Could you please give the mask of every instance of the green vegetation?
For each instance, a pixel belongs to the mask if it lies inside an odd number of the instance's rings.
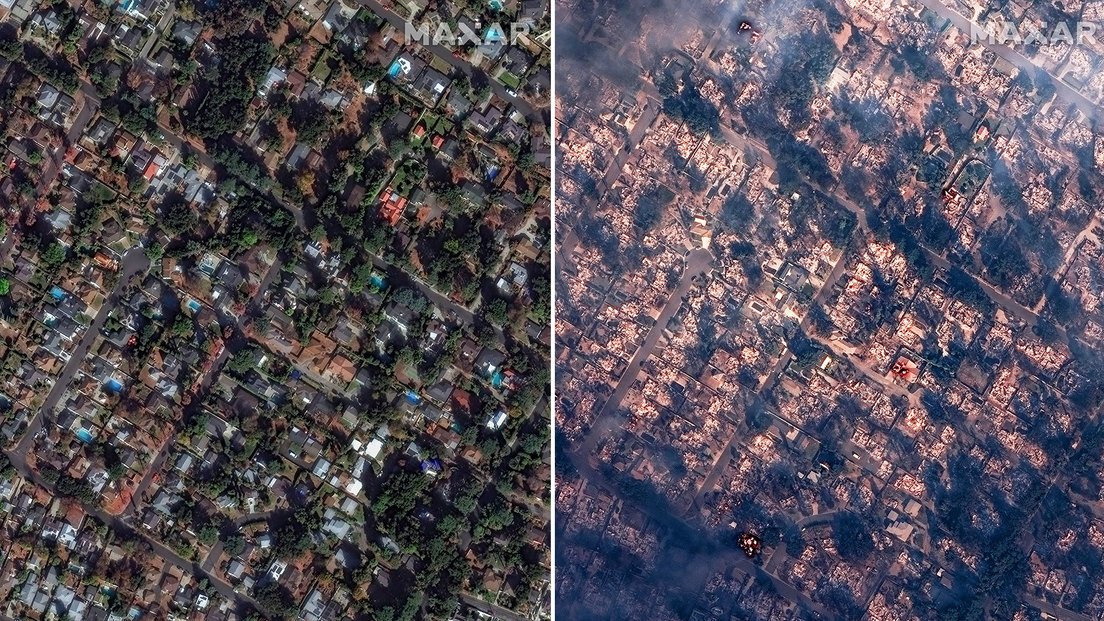
[[[318,145],[330,131],[333,125],[333,116],[330,111],[319,103],[303,105],[296,113],[292,124],[297,134],[298,141],[312,145]]]
[[[481,279],[497,257],[498,248],[488,230],[478,227],[464,217],[450,216],[445,219],[443,226],[422,241],[422,247],[426,249],[428,279],[438,290],[448,292],[458,291],[467,302],[474,299]]]
[[[420,524],[415,514],[415,510],[428,489],[426,476],[418,472],[398,472],[385,481],[383,491],[372,502],[372,511],[378,523],[387,529],[404,549],[416,550],[421,542],[420,531]]]
[[[46,268],[50,270],[55,270],[65,263],[68,257],[68,252],[66,248],[59,243],[55,242],[49,245],[43,253],[41,259]]]
[[[227,370],[237,375],[241,376],[246,374],[255,368],[258,358],[258,354],[256,348],[248,348],[235,353],[227,363]]]
[[[0,42],[0,56],[12,62],[21,64],[30,72],[51,83],[59,89],[68,93],[74,93],[79,87],[80,82],[74,69],[63,57],[47,57],[37,48],[33,46],[25,46],[21,41],[8,39]]]
[[[236,131],[242,127],[246,120],[247,108],[254,95],[256,85],[270,65],[275,51],[266,39],[256,39],[244,34],[226,36],[213,42],[219,54],[219,62],[206,64],[201,74],[199,88],[205,95],[197,109],[185,117],[190,132],[205,138],[217,138]]]
[[[285,588],[275,581],[264,580],[254,589],[253,598],[261,608],[262,612],[270,618],[281,618],[295,613],[296,607],[291,595]]]
[[[490,323],[500,327],[505,326],[508,320],[508,306],[505,300],[498,298],[484,302],[483,310],[484,316]]]
[[[163,208],[163,216],[161,223],[172,235],[179,236],[185,233],[194,233],[195,229],[199,222],[196,213],[182,197],[177,197],[176,199],[167,201]]]
[[[84,481],[76,479],[67,474],[48,466],[42,468],[41,473],[42,479],[49,485],[53,486],[58,496],[76,498],[86,504],[93,505],[97,498],[91,487]]]
[[[311,533],[321,527],[321,518],[318,506],[311,504],[297,508],[284,525],[274,531],[272,535],[274,553],[278,558],[291,559],[298,557],[312,548],[312,542]]]

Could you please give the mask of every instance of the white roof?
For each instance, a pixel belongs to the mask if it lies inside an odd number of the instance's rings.
[[[378,438],[373,438],[373,440],[367,445],[366,454],[373,459],[378,459],[384,447],[384,443]]]

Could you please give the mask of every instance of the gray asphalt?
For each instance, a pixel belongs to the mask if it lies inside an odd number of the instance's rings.
[[[13,453],[21,456],[24,461],[42,426],[44,414],[53,415],[70,384],[84,362],[92,345],[103,326],[110,312],[118,301],[121,293],[135,276],[146,271],[150,262],[141,248],[133,248],[124,255],[120,263],[119,279],[90,325],[86,329],[81,338],[34,418],[30,422],[27,430],[18,445],[13,449]]]
[[[507,621],[527,621],[527,618],[517,613],[485,601],[467,593],[463,593],[459,596],[466,604],[481,611],[491,615],[497,619],[504,619]]]
[[[448,64],[469,78],[475,75],[485,78],[495,94],[501,99],[509,102],[531,123],[547,126],[549,121],[545,117],[548,112],[538,110],[521,97],[513,97],[506,93],[506,87],[478,68],[474,68],[465,60],[456,57],[451,49],[438,45],[428,45],[423,47]],[[359,0],[360,4],[369,9],[385,20],[401,32],[405,32],[406,18],[402,17],[373,0]]]
[[[596,417],[591,428],[587,432],[583,439],[574,443],[573,451],[588,459],[596,444],[615,423],[612,415],[617,411],[622,400],[635,382],[641,367],[653,352],[668,323],[683,305],[683,298],[694,285],[698,278],[710,270],[713,256],[709,250],[695,249],[689,253],[684,271],[678,286],[671,294],[641,346],[637,350],[620,379],[614,391]]]
[[[53,412],[86,357],[91,346],[111,310],[120,299],[120,294],[134,277],[148,269],[149,261],[142,249],[134,248],[126,253],[120,263],[120,276],[118,281],[82,338],[43,404],[17,446],[8,452],[11,462],[23,477],[46,489],[52,489],[27,463],[28,454],[43,424],[44,412]],[[251,599],[235,592],[231,586],[218,578],[203,571],[193,561],[185,559],[163,544],[136,530],[121,518],[109,514],[99,507],[85,506],[85,510],[95,516],[118,533],[128,536],[136,536],[144,539],[158,556],[191,572],[197,577],[207,578],[210,583],[218,592],[231,601],[249,604],[252,608],[257,606]]]
[[[1092,118],[1096,118],[1101,109],[1098,105],[1070,86],[1030,60],[1018,51],[1007,46],[980,40],[980,44],[1019,68],[1047,73],[1053,81],[1058,95]],[[918,0],[920,4],[948,20],[958,29],[968,34],[971,32],[972,20],[945,5],[939,0]]]

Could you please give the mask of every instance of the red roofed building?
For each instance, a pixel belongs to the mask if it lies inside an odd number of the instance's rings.
[[[115,271],[118,269],[118,262],[102,252],[98,252],[94,257],[94,262],[99,266],[104,269]]]
[[[420,122],[414,127],[413,134],[416,138],[420,139],[424,137],[426,133],[426,128],[424,123]]]
[[[165,163],[165,158],[159,154],[152,157],[144,170],[143,175],[147,182],[152,181],[160,172],[162,167]]]
[[[434,149],[439,149],[443,146],[445,142],[445,138],[440,135],[435,135],[432,140],[432,145]]]
[[[380,214],[383,219],[393,226],[397,224],[401,218],[407,204],[407,198],[401,196],[389,186],[381,193],[381,203]]]
[[[891,372],[894,378],[902,381],[907,384],[911,384],[917,380],[919,375],[919,367],[915,362],[901,355],[892,367]]]
[[[155,161],[151,161],[147,166],[143,174],[143,176],[147,181],[151,181],[157,174],[159,170],[159,166]]]

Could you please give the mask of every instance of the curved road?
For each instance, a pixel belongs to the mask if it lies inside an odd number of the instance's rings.
[[[153,554],[188,571],[196,578],[205,578],[216,591],[228,600],[236,603],[240,610],[261,609],[254,600],[236,591],[233,587],[216,576],[206,571],[194,561],[183,558],[169,547],[141,532],[119,517],[108,514],[101,508],[82,504],[84,510],[95,517],[125,539],[141,539],[149,545]],[[24,460],[17,462],[13,456],[13,464],[23,477],[37,485],[53,492],[53,488],[42,479],[37,471],[32,470]]]

